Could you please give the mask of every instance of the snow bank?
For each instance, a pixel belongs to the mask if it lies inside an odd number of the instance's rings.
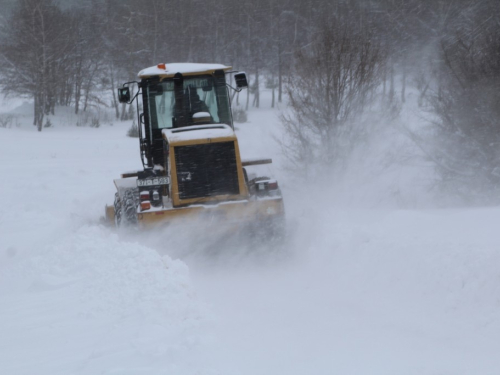
[[[106,203],[112,203],[114,192],[113,180],[122,172],[140,167],[136,140],[125,136],[129,124],[121,123],[97,129],[58,125],[38,133],[27,119],[20,128],[0,129],[0,172],[2,176],[1,191],[4,198],[0,211],[0,373],[25,375],[82,374],[210,374],[201,353],[210,337],[203,333],[211,315],[193,292],[187,264],[162,255],[140,242],[128,241],[110,229],[98,225]]]
[[[194,370],[183,363],[188,354],[199,350],[202,339],[199,334],[206,322],[204,307],[197,301],[190,285],[187,266],[180,261],[159,255],[156,251],[137,244],[121,241],[117,235],[104,228],[96,226],[86,226],[52,245],[46,246],[35,256],[17,262],[13,261],[4,269],[1,292],[4,303],[0,309],[3,317],[0,361],[3,372],[21,374],[64,374],[76,372],[84,374],[103,373],[136,368],[139,374],[153,374],[160,367],[173,370],[182,364],[181,374]]]
[[[160,257],[157,252],[140,245],[120,241],[117,234],[111,233],[106,229],[96,226],[89,226],[81,229],[58,244],[46,247],[40,254],[30,260],[32,267],[39,276],[38,281],[34,280],[31,288],[42,288],[53,279],[59,284],[76,283],[83,287],[79,295],[81,313],[87,315],[106,315],[121,317],[140,312],[147,314],[151,313],[167,316],[176,320],[184,320],[190,318],[190,291],[187,265],[178,260],[174,261],[167,256]]]

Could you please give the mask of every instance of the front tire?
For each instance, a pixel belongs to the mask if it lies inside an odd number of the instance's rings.
[[[128,191],[127,189],[121,198],[117,192],[115,195],[115,200],[114,204],[115,210],[115,223],[116,227],[136,226],[138,225],[137,214],[137,209],[139,202],[138,189],[129,189]]]

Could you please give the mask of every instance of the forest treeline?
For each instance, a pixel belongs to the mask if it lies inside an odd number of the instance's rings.
[[[44,115],[53,114],[57,105],[74,106],[76,114],[95,105],[113,107],[117,118],[131,118],[125,106],[119,106],[115,93],[118,86],[125,81],[136,79],[137,72],[145,67],[164,62],[214,62],[226,64],[249,73],[254,105],[259,106],[259,90],[264,86],[273,90],[273,96],[280,102],[286,96],[292,112],[282,118],[290,141],[283,145],[291,161],[300,164],[321,160],[328,163],[339,158],[364,130],[351,131],[354,118],[375,98],[383,98],[388,110],[406,101],[406,87],[410,84],[418,90],[418,104],[432,114],[427,131],[414,132],[408,129],[408,134],[436,166],[443,183],[467,182],[467,192],[471,185],[494,187],[500,190],[500,1],[496,0],[372,0],[251,0],[243,2],[232,0],[88,0],[75,2],[44,0],[9,0],[11,11],[0,18],[0,85],[3,93],[33,97],[35,110],[34,123],[41,131]],[[106,90],[111,101],[102,102]]]
[[[394,68],[402,72],[415,56],[415,52],[443,35],[450,22],[462,9],[477,3],[468,1],[438,2],[432,0],[342,1],[318,0],[255,0],[243,2],[230,0],[90,0],[77,2],[71,6],[49,0],[19,0],[11,2],[12,12],[1,21],[0,50],[0,83],[4,93],[26,94],[35,98],[35,123],[41,128],[44,114],[53,113],[56,105],[74,105],[76,112],[85,109],[99,99],[94,93],[105,89],[113,91],[113,103],[104,103],[115,108],[117,117],[127,117],[119,109],[114,93],[117,85],[126,80],[133,80],[140,69],[162,62],[203,61],[224,63],[254,74],[257,96],[259,83],[276,87],[278,99],[282,99],[284,77],[289,74],[298,51],[309,50],[326,24],[333,19],[341,19],[347,24],[364,29],[378,42],[387,58],[384,74],[389,81],[393,79]]]

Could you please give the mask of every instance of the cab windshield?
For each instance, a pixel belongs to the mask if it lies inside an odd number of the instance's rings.
[[[213,76],[209,75],[191,76],[184,77],[183,87],[176,88],[172,79],[167,79],[159,83],[145,87],[146,99],[148,103],[149,118],[153,129],[173,128],[192,125],[209,124],[226,124],[232,126],[227,87],[225,85],[217,85]]]

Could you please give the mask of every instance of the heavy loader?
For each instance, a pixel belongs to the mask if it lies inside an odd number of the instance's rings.
[[[271,163],[270,159],[241,160],[232,117],[229,89],[239,91],[248,86],[245,73],[232,71],[231,67],[218,64],[175,63],[158,65],[139,71],[140,81],[128,82],[118,89],[119,102],[130,104],[135,101],[137,106],[140,154],[143,166],[143,170],[124,173],[114,181],[117,190],[114,204],[105,207],[107,221],[119,227],[127,226],[143,229],[167,225],[189,225],[193,222],[236,230],[252,230],[275,236],[283,236],[285,216],[283,198],[277,181],[269,176],[252,173],[247,170],[254,166]],[[231,87],[225,78],[234,77],[235,87]],[[131,98],[131,85],[137,85],[136,94]],[[139,102],[139,95],[142,99],[142,109]]]

